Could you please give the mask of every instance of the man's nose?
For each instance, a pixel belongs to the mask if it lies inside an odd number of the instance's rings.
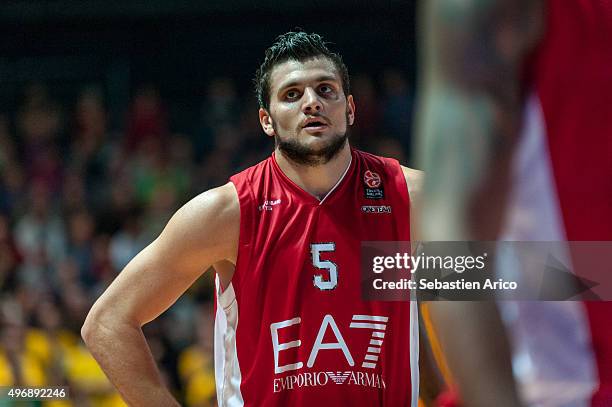
[[[322,110],[322,104],[320,100],[319,96],[314,89],[310,88],[306,88],[304,92],[304,102],[302,108],[304,113],[308,113],[319,112]]]

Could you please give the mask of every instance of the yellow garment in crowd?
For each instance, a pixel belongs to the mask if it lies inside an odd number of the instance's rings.
[[[85,395],[90,402],[92,407],[122,407],[126,405],[110,383],[95,360],[82,344],[79,338],[71,332],[64,330],[60,331],[52,338],[46,331],[32,328],[25,333],[23,352],[19,357],[22,379],[21,386],[41,386],[50,385],[47,373],[54,363],[58,363],[64,378],[70,383],[70,393],[78,392]],[[0,386],[15,386],[15,379],[12,367],[4,350],[0,347]],[[51,400],[41,403],[45,407],[76,407],[72,400]]]

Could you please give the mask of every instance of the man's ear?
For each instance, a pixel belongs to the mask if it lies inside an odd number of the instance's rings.
[[[355,106],[352,94],[347,97],[347,107],[348,125],[352,125],[354,123],[355,115]]]
[[[275,136],[275,132],[273,126],[273,121],[270,115],[265,108],[260,108],[259,111],[259,120],[263,130],[268,136],[273,137]]]

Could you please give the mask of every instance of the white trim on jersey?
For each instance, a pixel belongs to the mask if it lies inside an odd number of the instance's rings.
[[[591,405],[592,394],[597,388],[597,376],[587,317],[582,303],[577,301],[548,301],[538,302],[500,301],[498,305],[509,332],[513,350],[513,367],[521,395],[526,405],[542,407],[586,407]],[[566,237],[552,170],[543,114],[538,98],[533,94],[527,103],[524,115],[524,126],[512,166],[512,191],[501,240],[518,241],[564,241]],[[516,264],[516,257],[502,243],[496,266],[500,277],[507,279],[529,278],[529,273],[516,273],[526,268]],[[571,261],[566,249],[554,254],[557,259],[569,265]]]
[[[352,162],[352,154],[351,154],[349,163],[347,167],[342,175],[335,185],[330,189],[324,197],[320,200],[319,205],[321,205],[332,193],[340,184],[345,177],[349,170],[351,166]]]
[[[215,278],[215,284],[217,295],[217,307],[215,319],[214,344],[215,352],[215,376],[217,396],[217,402],[219,407],[240,407],[244,406],[244,401],[240,390],[241,380],[241,372],[238,360],[236,348],[236,336],[238,320],[238,307],[232,283],[222,292],[218,275]]]

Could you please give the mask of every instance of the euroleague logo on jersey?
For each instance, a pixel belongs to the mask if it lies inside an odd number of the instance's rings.
[[[382,185],[382,180],[381,176],[377,173],[370,170],[366,170],[363,175],[364,189],[364,197],[367,199],[384,199],[384,191]]]
[[[364,182],[368,187],[373,188],[377,188],[379,187],[381,183],[381,179],[378,173],[368,170],[364,172]]]

